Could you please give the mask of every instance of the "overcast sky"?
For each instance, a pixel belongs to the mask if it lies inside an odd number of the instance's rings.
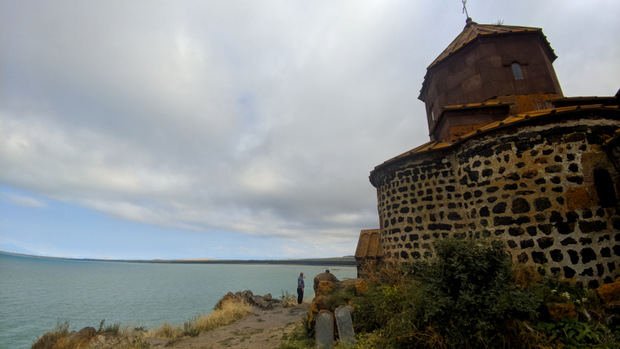
[[[106,258],[297,258],[353,255],[360,230],[378,227],[376,192],[368,180],[369,171],[382,162],[429,140],[423,105],[417,98],[427,67],[462,30],[466,20],[460,0],[349,0],[52,1],[0,0],[0,250],[51,256]],[[470,0],[466,8],[476,22],[541,27],[558,56],[554,65],[565,96],[614,96],[620,85],[620,1],[522,0],[518,1]]]

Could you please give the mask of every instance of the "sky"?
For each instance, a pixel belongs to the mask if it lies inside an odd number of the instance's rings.
[[[66,1],[0,0],[0,251],[60,257],[116,259],[172,259],[181,258],[268,259],[346,256],[354,254],[360,229],[379,228],[376,191],[367,178],[372,169],[384,161],[428,141],[424,104],[417,99],[427,67],[462,30],[466,19],[461,0],[326,0]],[[620,89],[620,0],[522,0],[518,1],[468,0],[467,11],[477,23],[541,27],[558,57],[554,65],[565,96],[612,96]]]

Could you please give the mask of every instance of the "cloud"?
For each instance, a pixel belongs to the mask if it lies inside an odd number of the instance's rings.
[[[217,2],[200,1],[100,3],[63,1],[48,3],[6,2],[0,3],[0,90],[0,184],[26,192],[101,212],[111,218],[208,234],[229,232],[311,243],[319,241],[352,251],[360,229],[378,227],[375,190],[367,180],[373,167],[428,140],[423,104],[416,99],[426,68],[462,29],[464,21],[460,2],[357,1],[267,2],[245,1]],[[560,57],[555,64],[565,93],[614,94],[617,87],[619,48],[608,43],[618,42],[618,4],[607,2],[586,5],[525,2],[502,4],[486,1],[468,4],[469,13],[480,23],[494,22],[503,15],[505,24],[542,26]]]
[[[30,197],[9,193],[1,192],[2,200],[11,204],[23,207],[34,208],[46,208],[47,204],[44,201]]]

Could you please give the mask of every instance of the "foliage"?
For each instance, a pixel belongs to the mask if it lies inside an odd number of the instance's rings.
[[[620,348],[620,339],[618,331],[613,331],[599,323],[591,323],[574,320],[563,319],[557,322],[541,322],[536,325],[536,328],[546,333],[551,341],[571,347],[606,348]]]
[[[102,319],[100,323],[99,327],[97,331],[97,334],[101,334],[105,333],[113,335],[117,335],[119,334],[121,323],[117,322],[111,325],[104,326],[105,324],[105,319]]]
[[[348,286],[350,287],[340,289],[340,288],[336,289],[327,297],[326,304],[327,309],[333,312],[335,311],[335,309],[342,305],[348,304],[357,297],[356,293],[356,289],[354,285]]]
[[[289,304],[295,304],[297,300],[297,295],[293,295],[288,292],[290,291],[282,290],[281,291],[281,300],[286,302]]]
[[[306,329],[307,317],[304,317],[300,323],[288,334],[283,334],[281,340],[282,338],[282,343],[278,349],[295,349],[310,348],[314,348],[315,344],[314,338],[310,336]]]
[[[448,346],[487,346],[502,342],[508,334],[502,326],[504,319],[514,319],[525,320],[534,318],[540,301],[533,293],[517,287],[511,280],[511,261],[505,250],[502,242],[496,241],[489,243],[478,241],[447,239],[436,242],[436,258],[429,261],[419,261],[403,266],[417,284],[414,291],[409,294],[410,313],[405,315],[415,327],[423,329],[429,326],[436,329],[445,339]]]

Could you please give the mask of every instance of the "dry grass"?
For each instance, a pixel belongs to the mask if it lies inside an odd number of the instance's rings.
[[[164,322],[156,328],[145,333],[145,337],[168,338],[177,338],[183,336],[183,331],[180,326],[174,326],[167,322]]]
[[[216,328],[228,325],[241,319],[248,315],[252,310],[252,306],[245,302],[225,302],[220,309],[216,310],[209,314],[200,316],[194,320],[196,327],[199,332],[203,332],[215,329]]]
[[[107,348],[130,349],[142,349],[149,346],[143,342],[144,338],[153,337],[157,338],[176,339],[187,336],[196,336],[201,333],[234,323],[248,315],[252,310],[252,306],[245,302],[233,301],[225,301],[220,308],[208,314],[201,315],[187,322],[182,326],[175,326],[165,322],[151,331],[145,332],[144,328],[132,326],[121,327],[118,323],[105,327],[103,320],[96,334],[102,335],[101,339],[102,343],[97,343],[98,347]],[[69,326],[68,321],[57,325],[56,329],[46,334],[33,344],[32,349],[78,349],[89,345],[91,338],[76,337],[68,331]]]
[[[47,333],[31,346],[32,349],[80,349],[95,346],[99,348],[130,349],[144,349],[148,347],[142,340],[143,329],[130,326],[121,327],[118,323],[104,327],[104,321],[101,322],[99,331],[94,330],[83,332],[68,331],[69,323],[65,322],[59,322],[55,329]]]
[[[217,309],[210,313],[201,315],[185,323],[183,327],[179,326],[174,326],[168,323],[165,323],[154,329],[146,333],[144,337],[151,337],[175,339],[185,336],[196,336],[201,333],[231,324],[247,316],[252,311],[252,306],[245,302],[231,301],[223,302],[221,309]]]

